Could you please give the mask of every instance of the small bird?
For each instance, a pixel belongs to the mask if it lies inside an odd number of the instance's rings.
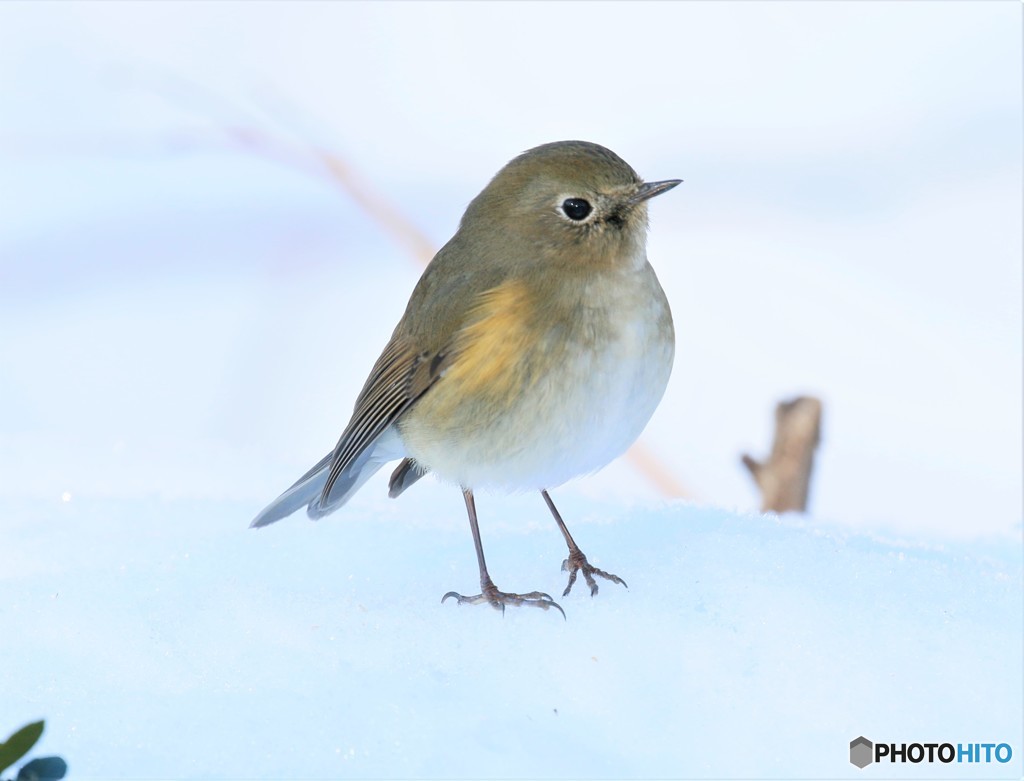
[[[547,490],[599,469],[624,452],[642,432],[665,391],[674,358],[674,328],[668,300],[646,256],[647,200],[680,184],[680,180],[644,182],[626,162],[608,148],[584,141],[562,141],[531,148],[508,163],[468,206],[455,235],[435,256],[417,283],[403,315],[355,401],[354,412],[336,447],[255,518],[251,527],[264,527],[304,507],[315,520],[341,507],[385,463],[401,459],[389,482],[389,496],[396,497],[429,472],[462,489],[479,566],[481,593],[474,596],[446,593],[460,604],[525,605],[563,610],[546,592],[506,593],[495,587],[486,567],[474,499],[476,489],[539,490],[570,551],[561,568],[569,573],[566,597],[581,572],[593,596],[598,590],[595,576],[626,586],[621,578],[592,566],[570,534]]]

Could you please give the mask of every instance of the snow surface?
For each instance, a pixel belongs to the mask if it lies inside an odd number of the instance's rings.
[[[477,593],[476,563],[458,492],[439,485],[419,485],[395,502],[374,491],[318,524],[297,516],[260,532],[244,528],[256,506],[228,502],[90,501],[2,506],[5,544],[0,552],[0,685],[7,719],[48,718],[50,726],[38,751],[65,756],[75,778],[242,778],[431,777],[468,778],[886,777],[884,767],[859,771],[848,762],[848,742],[861,735],[885,742],[1009,742],[1015,754],[1007,765],[897,766],[894,777],[1018,778],[1021,774],[1021,561],[1019,548],[1003,544],[925,547],[820,528],[812,519],[742,515],[681,503],[630,510],[554,495],[577,538],[594,563],[627,579],[629,589],[605,583],[593,600],[579,586],[561,602],[568,617],[525,607],[504,612],[439,602],[446,590]],[[483,497],[479,502],[485,548],[493,578],[503,589],[561,592],[563,543],[539,496]]]

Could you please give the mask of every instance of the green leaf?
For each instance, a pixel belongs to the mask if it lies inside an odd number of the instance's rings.
[[[67,772],[67,764],[62,758],[53,756],[35,759],[25,765],[21,768],[15,781],[58,781],[64,778]]]
[[[4,743],[0,744],[0,772],[12,765],[24,756],[32,748],[42,735],[45,722],[41,720],[27,725],[16,732]]]

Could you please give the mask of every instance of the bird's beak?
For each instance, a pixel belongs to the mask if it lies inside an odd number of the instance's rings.
[[[665,192],[673,188],[682,182],[682,180],[674,179],[655,182],[647,182],[640,185],[634,195],[628,200],[631,205],[639,203]]]

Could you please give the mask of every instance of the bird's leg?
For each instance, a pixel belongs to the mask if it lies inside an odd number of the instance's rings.
[[[450,597],[455,598],[459,604],[476,604],[487,603],[503,612],[506,605],[529,605],[544,609],[555,608],[565,617],[564,611],[548,594],[536,591],[524,594],[505,593],[498,590],[489,576],[485,561],[475,508],[475,501],[471,490],[463,489],[464,496],[477,555],[480,574],[481,594],[467,597],[452,591],[443,596],[442,603]]]
[[[578,572],[582,572],[592,596],[596,595],[599,589],[594,579],[594,575],[628,587],[624,580],[613,574],[604,571],[589,564],[585,555],[575,542],[546,490],[542,490],[541,493],[561,531],[569,549],[569,555],[562,565],[562,571],[569,571],[569,578],[567,586],[563,592],[563,596],[568,596],[576,580]]]

